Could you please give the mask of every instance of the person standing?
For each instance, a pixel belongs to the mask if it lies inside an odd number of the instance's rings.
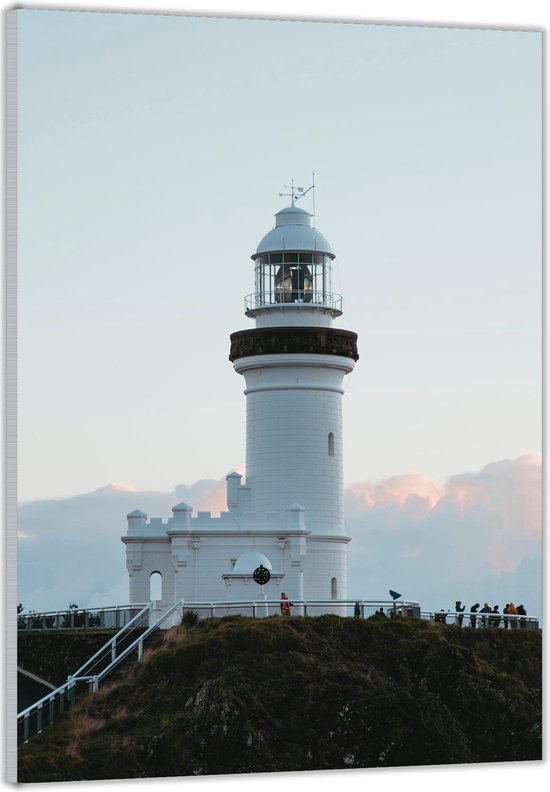
[[[526,611],[522,603],[517,608],[517,612],[518,616],[527,616]],[[527,625],[527,623],[525,619],[522,618],[518,620],[519,622],[519,627],[524,629]]]
[[[471,606],[470,611],[470,627],[472,628],[476,628],[477,614],[478,608],[479,610],[480,604],[478,603],[474,604],[476,605]]]
[[[509,612],[509,603],[507,603],[503,609],[503,620],[504,628],[508,630],[509,622],[510,621],[507,616]]]
[[[355,602],[354,611],[354,617],[360,617],[361,615],[361,606],[358,600]]]
[[[500,613],[497,605],[495,605],[489,617],[489,627],[499,627],[501,619]]]
[[[508,606],[508,613],[513,616],[517,616],[518,614],[517,610],[513,602],[510,602]],[[517,618],[514,618],[510,619],[510,626],[512,629],[517,628],[518,624],[518,622]]]
[[[465,605],[462,605],[461,601],[456,601],[455,606],[455,612],[461,615],[455,616],[455,622],[458,626],[462,627],[463,622],[463,618],[464,618],[462,614],[465,609]]]
[[[485,614],[491,613],[491,609],[487,602],[485,602],[483,608],[478,612]],[[487,617],[483,615],[482,620],[482,626],[485,627],[487,626]]]
[[[288,599],[286,593],[282,592],[281,597],[280,610],[282,616],[291,616],[291,607],[293,604]]]

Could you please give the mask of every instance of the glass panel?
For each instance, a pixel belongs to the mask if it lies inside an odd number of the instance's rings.
[[[304,264],[287,265],[286,263],[280,267],[275,279],[275,300],[279,303],[283,302],[286,303],[298,301],[312,302],[312,277],[308,267]]]
[[[269,256],[271,264],[281,264],[283,259],[282,258],[282,254],[276,253],[278,254],[270,254],[270,256]]]
[[[298,253],[296,252],[288,252],[284,254],[284,259],[285,263],[290,262],[290,263],[294,263],[298,261]]]
[[[312,259],[313,257],[311,253],[306,253],[300,252],[299,257],[300,262],[311,263],[312,263]]]

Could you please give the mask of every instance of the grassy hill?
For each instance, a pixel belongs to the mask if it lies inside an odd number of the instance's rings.
[[[19,750],[19,782],[193,775],[541,759],[541,631],[529,630],[473,630],[413,620],[356,619],[327,616],[315,618],[216,618],[166,631],[162,645],[151,651],[124,678],[91,695]]]

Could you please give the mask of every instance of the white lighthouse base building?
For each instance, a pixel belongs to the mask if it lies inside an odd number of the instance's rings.
[[[217,603],[217,615],[224,613],[220,603],[234,603],[228,612],[252,613],[252,606],[244,606],[246,602],[278,601],[283,591],[295,605],[292,613],[302,614],[305,600],[308,614],[324,612],[339,613],[341,609],[330,607],[327,602],[346,598],[347,589],[347,545],[349,537],[338,535],[316,535],[306,528],[306,511],[300,504],[291,504],[283,511],[260,515],[247,511],[236,503],[218,517],[212,517],[210,512],[200,512],[193,518],[191,506],[181,503],[172,508],[173,517],[164,522],[159,518],[148,519],[146,514],[136,510],[128,515],[128,532],[121,540],[125,543],[130,586],[130,603],[143,603],[153,598],[152,579],[160,575],[160,597],[156,607],[161,611],[181,599],[189,603]],[[231,472],[227,477],[228,500],[247,499],[250,489],[240,483],[241,475]],[[258,585],[251,576],[260,565],[270,570],[270,580],[263,586]],[[255,615],[268,615],[279,611],[273,604],[255,610]],[[307,601],[326,601],[326,606],[307,605]]]

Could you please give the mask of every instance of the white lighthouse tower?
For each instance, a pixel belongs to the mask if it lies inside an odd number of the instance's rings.
[[[331,266],[335,256],[326,238],[311,224],[312,215],[297,205],[293,188],[291,205],[275,214],[275,226],[261,240],[252,258],[255,265],[255,292],[245,297],[245,314],[255,321],[255,327],[232,333],[229,359],[244,378],[247,409],[246,430],[246,477],[234,472],[227,475],[227,511],[214,518],[209,511],[195,514],[191,505],[180,503],[173,507],[173,517],[164,522],[137,510],[128,515],[128,532],[122,539],[126,546],[131,602],[142,602],[150,598],[152,576],[162,578],[162,605],[169,606],[176,600],[190,602],[251,601],[259,596],[253,573],[260,562],[271,574],[262,594],[273,601],[284,591],[292,601],[342,600],[347,598],[347,537],[344,523],[343,490],[342,396],[344,376],[352,371],[358,358],[356,333],[333,326],[333,320],[342,314],[342,297],[331,292]],[[340,612],[332,607],[318,605],[307,612]]]
[[[245,314],[255,320],[255,328],[231,334],[231,359],[236,371],[245,377],[247,408],[246,441],[246,483],[249,494],[248,509],[259,514],[277,512],[292,505],[303,510],[304,526],[307,532],[307,551],[298,593],[311,599],[345,599],[347,594],[347,538],[344,525],[343,478],[342,402],[344,376],[352,371],[358,358],[356,333],[333,327],[333,319],[342,314],[342,297],[331,292],[331,265],[335,256],[328,241],[311,223],[311,214],[296,206],[293,194],[292,205],[275,214],[276,226],[263,237],[252,257],[255,263],[255,292],[245,298]]]

